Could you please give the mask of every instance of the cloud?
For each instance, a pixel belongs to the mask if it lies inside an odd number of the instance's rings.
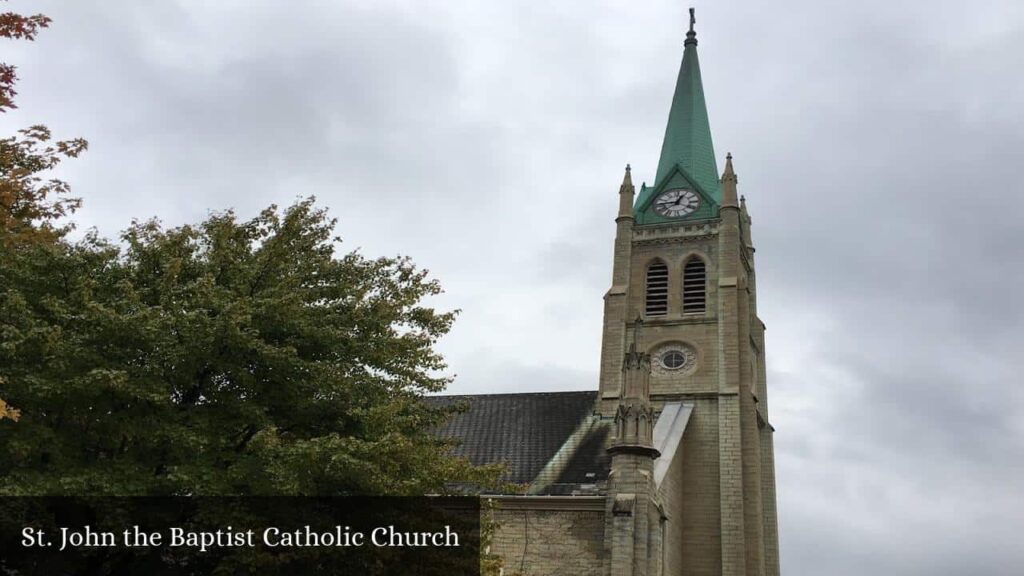
[[[635,181],[651,180],[679,62],[686,11],[676,3],[394,2],[210,2],[80,4],[13,1],[10,9],[47,12],[56,22],[34,43],[13,44],[6,58],[21,67],[20,109],[0,119],[2,133],[41,120],[59,135],[88,137],[93,147],[64,171],[86,203],[78,221],[113,235],[133,218],[157,214],[172,224],[202,218],[209,209],[237,208],[242,215],[313,193],[338,216],[346,247],[374,255],[408,254],[445,284],[438,306],[463,309],[455,329],[441,345],[458,377],[453,394],[596,388],[603,292],[608,288],[618,186],[624,164],[631,161]],[[731,150],[754,221],[760,312],[767,325],[770,403],[776,432],[783,570],[811,574],[1012,574],[1024,563],[1015,531],[1024,510],[1019,484],[1024,458],[1023,336],[1024,251],[1019,240],[1024,203],[1016,171],[1024,141],[1024,80],[1017,56],[1024,15],[1017,3],[991,0],[969,5],[943,2],[731,3],[697,7],[702,71],[719,158]]]

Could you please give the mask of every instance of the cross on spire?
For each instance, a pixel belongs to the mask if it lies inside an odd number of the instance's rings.
[[[689,22],[690,26],[688,31],[686,34],[686,39],[683,45],[695,45],[697,44],[695,28],[695,8],[689,8],[690,20]]]

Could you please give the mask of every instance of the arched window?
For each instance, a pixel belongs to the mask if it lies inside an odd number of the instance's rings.
[[[685,263],[683,274],[683,313],[703,313],[706,308],[706,271],[704,262],[699,257],[693,256]]]
[[[666,264],[661,261],[655,261],[649,265],[647,270],[646,285],[646,302],[645,311],[648,316],[661,316],[667,314],[668,304],[668,269]]]

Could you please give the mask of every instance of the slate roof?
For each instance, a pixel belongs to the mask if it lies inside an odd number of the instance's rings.
[[[583,440],[566,453],[559,454],[570,438],[592,416],[597,391],[534,393],[428,397],[429,402],[440,404],[462,401],[469,402],[469,410],[455,416],[437,432],[440,436],[456,438],[462,442],[452,451],[457,455],[466,457],[475,465],[503,462],[508,466],[506,481],[518,484],[530,484],[554,458],[568,458],[567,464],[560,468],[556,483],[563,484],[595,479],[593,468],[603,468],[603,479],[607,478],[607,456],[605,450],[608,426],[593,426],[579,433],[585,433]]]
[[[611,439],[612,426],[610,420],[606,420],[599,425],[587,430],[581,442],[569,457],[568,461],[555,481],[554,485],[570,486],[591,484],[606,481],[610,467],[610,455],[606,452]],[[549,485],[548,490],[553,490]]]

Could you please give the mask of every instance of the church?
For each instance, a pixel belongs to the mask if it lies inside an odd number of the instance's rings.
[[[507,465],[506,481],[522,489],[495,495],[497,529],[490,551],[503,559],[503,574],[529,576],[777,576],[779,568],[773,441],[766,391],[764,326],[757,314],[756,279],[751,224],[730,154],[719,174],[706,107],[692,11],[656,174],[637,190],[628,165],[618,193],[611,285],[605,296],[599,379],[596,391],[455,396],[469,403],[469,410],[454,417],[440,433],[461,441],[454,452],[478,464],[502,462]],[[609,193],[609,220],[615,205]]]

